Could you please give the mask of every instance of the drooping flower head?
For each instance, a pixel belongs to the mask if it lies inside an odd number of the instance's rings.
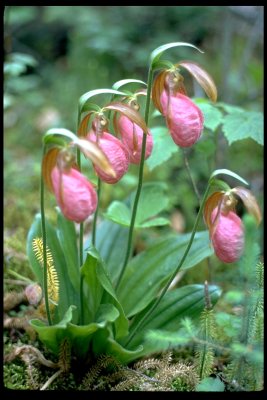
[[[215,192],[207,199],[204,210],[204,218],[210,233],[210,237],[216,256],[222,261],[226,263],[236,262],[242,255],[244,247],[244,228],[242,220],[236,213],[235,209],[237,202],[236,195],[242,200],[245,207],[256,219],[259,223],[261,219],[261,213],[257,201],[250,191],[241,187],[236,187],[227,192]]]
[[[93,186],[79,171],[74,168],[70,168],[69,170],[65,171],[60,170],[56,165],[51,174],[53,188],[57,202],[63,214],[68,219],[80,223],[82,222],[95,212],[97,205],[97,195]]]
[[[78,132],[79,136],[85,137],[89,142],[97,145],[105,155],[113,170],[113,175],[102,170],[101,166],[94,165],[94,168],[98,176],[107,183],[113,184],[119,181],[127,171],[129,166],[130,158],[135,156],[135,163],[137,161],[141,141],[140,134],[144,133],[148,135],[148,129],[145,122],[137,110],[133,108],[128,104],[114,101],[96,112],[91,112],[84,117],[80,124]],[[114,111],[114,127],[117,134],[120,133],[116,123],[115,123],[117,115],[125,117],[127,122],[127,133],[129,140],[122,141],[118,138],[110,133],[108,129],[108,120],[104,114],[107,110],[109,112]],[[91,115],[95,115],[91,126],[88,133],[88,123]],[[137,135],[134,138],[129,136],[129,128],[132,127],[132,133],[137,131]],[[150,150],[151,144],[148,144],[148,153]],[[135,151],[135,145],[137,148]]]
[[[58,204],[64,216],[68,219],[78,223],[82,222],[96,210],[97,204],[97,195],[92,184],[87,179],[84,175],[81,174],[74,160],[74,156],[72,152],[66,149],[61,150],[53,149],[48,152],[46,158],[44,158],[43,165],[47,164],[48,159],[50,163],[49,174],[50,174],[49,181],[50,187],[55,195]],[[54,157],[51,155],[51,151],[54,152]]]
[[[142,147],[143,135],[143,131],[141,127],[126,116],[121,114],[118,119],[119,120],[114,120],[114,126],[121,136],[122,141],[128,150],[130,158],[130,163],[136,164],[140,164],[141,158]],[[147,159],[151,154],[153,147],[153,138],[151,133],[148,129],[148,133],[146,139],[146,144],[145,159]],[[131,101],[129,105],[138,110],[140,106],[135,102]]]
[[[196,64],[188,61],[184,61],[177,64],[170,69],[162,71],[155,79],[152,90],[152,97],[155,106],[164,116],[172,138],[175,143],[181,147],[190,147],[199,140],[203,129],[204,118],[202,112],[199,108],[188,96],[183,82],[183,78],[179,71],[178,66],[182,66],[188,70],[197,80],[212,100],[216,101],[217,95],[217,91],[214,83],[211,77],[200,67]]]
[[[70,220],[80,223],[82,222],[95,212],[97,205],[97,195],[93,185],[80,171],[75,161],[75,157],[73,151],[73,147],[76,146],[80,148],[84,154],[99,166],[103,168],[107,173],[114,174],[113,170],[104,154],[98,146],[83,139],[76,138],[74,143],[70,143],[64,147],[52,147],[45,155],[42,164],[42,173],[44,180],[47,185],[49,190],[54,193],[57,203],[65,217]]]
[[[128,171],[129,163],[129,154],[127,149],[121,141],[107,131],[107,122],[102,116],[100,121],[98,116],[93,122],[91,131],[87,134],[86,139],[94,143],[97,143],[100,148],[103,152],[107,158],[115,173],[116,174],[112,175],[104,171],[100,166],[94,165],[95,170],[100,179],[107,183],[112,184],[117,183],[124,175]]]

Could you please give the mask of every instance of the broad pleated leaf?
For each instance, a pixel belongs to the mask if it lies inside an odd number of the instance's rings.
[[[135,256],[128,264],[121,282],[118,288],[118,297],[128,317],[133,315],[145,308],[157,295],[160,289],[167,281],[176,268],[182,257],[186,249],[191,233],[188,234],[167,236],[167,238],[160,239],[154,243],[151,247]],[[214,253],[210,243],[208,231],[196,232],[192,246],[181,269],[187,269],[193,267]]]
[[[188,317],[193,319],[199,316],[205,307],[205,302],[204,285],[196,284],[194,285],[188,285],[167,292],[157,307],[151,314],[140,329],[136,334],[128,347],[131,348],[140,344],[141,342],[144,346],[144,349],[150,349],[150,343],[143,343],[145,332],[154,329],[161,329],[172,332],[177,332],[180,327],[180,323],[183,318]],[[216,303],[221,293],[221,289],[217,286],[211,285],[208,287],[210,299],[213,305]],[[141,318],[145,315],[149,308],[148,307],[140,313],[135,319],[130,329],[130,334]]]

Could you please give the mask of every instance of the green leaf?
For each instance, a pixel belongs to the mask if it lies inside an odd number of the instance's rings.
[[[180,327],[180,324],[183,318],[188,317],[192,319],[199,317],[205,306],[205,290],[204,285],[194,284],[196,285],[189,285],[176,289],[167,292],[155,310],[151,314],[146,321],[144,326],[136,334],[131,342],[130,347],[139,345],[142,342],[145,351],[151,350],[153,351],[152,343],[148,342],[144,342],[144,334],[149,330],[160,329],[172,332],[177,332]],[[221,293],[221,290],[218,286],[210,285],[208,289],[211,301],[214,305],[216,303]],[[149,310],[150,305],[140,313],[135,319],[131,326],[130,333]]]
[[[53,143],[54,138],[53,137],[57,135],[64,136],[69,139],[70,139],[75,142],[77,141],[77,137],[74,133],[69,130],[62,128],[52,128],[47,131],[43,137],[43,142],[44,144]],[[56,138],[55,138],[56,140],[58,139]]]
[[[106,213],[104,213],[104,216],[109,219],[121,225],[129,227],[128,226],[130,225],[131,215],[130,209],[126,206],[126,204],[120,201],[113,201],[108,208]]]
[[[169,199],[166,192],[166,186],[164,183],[156,182],[151,182],[143,185],[142,190],[139,201],[139,206],[137,212],[136,218],[136,222],[137,226],[141,226],[149,219],[153,217],[163,210],[166,209],[169,203]],[[130,197],[131,197],[131,202],[133,206],[135,197],[135,193],[132,193]]]
[[[134,79],[122,79],[124,80],[120,80],[113,84],[112,87],[113,89],[117,90],[121,87],[127,84],[132,83],[140,83],[146,86],[148,85],[144,82],[140,80]]]
[[[170,222],[167,219],[163,218],[153,218],[161,211],[167,207],[169,202],[168,198],[165,194],[166,187],[164,184],[157,182],[151,183],[144,184],[140,197],[139,201],[139,205],[136,217],[135,226],[137,228],[144,228],[152,226],[166,225]],[[107,212],[103,215],[107,218],[111,220],[124,226],[130,226],[131,218],[131,211],[124,202],[114,201],[108,208]],[[132,205],[135,197],[135,191],[130,196],[130,201]]]
[[[86,260],[81,268],[81,273],[84,278],[84,282],[88,285],[84,285],[84,291],[83,289],[84,295],[84,318],[86,323],[91,322],[95,320],[95,316],[100,304],[103,293],[103,287],[99,281],[96,270],[98,262],[98,258],[91,248],[91,252],[87,254]]]
[[[126,93],[113,89],[108,89],[104,88],[102,89],[98,89],[92,90],[83,94],[79,99],[79,103],[78,110],[79,114],[78,115],[79,120],[80,120],[81,114],[85,111],[87,111],[86,105],[89,99],[93,97],[94,96],[101,94],[111,94],[116,95],[116,94],[124,96],[125,94]]]
[[[224,118],[222,112],[215,106],[211,104],[206,101],[205,102],[201,101],[198,101],[194,99],[193,100],[201,110],[204,116],[204,124],[205,128],[215,131],[222,122],[223,122]]]
[[[225,388],[225,386],[223,382],[218,378],[206,377],[208,378],[204,378],[196,387],[196,392],[223,392]]]
[[[129,317],[139,312],[147,306],[157,295],[160,290],[174,272],[182,257],[188,244],[192,233],[180,235],[172,235],[166,238],[162,238],[158,240],[150,247],[133,258],[128,264],[121,282],[118,288],[118,297],[124,309],[127,316]],[[196,232],[193,243],[181,269],[187,269],[196,265],[206,258],[213,254],[213,250],[210,244],[209,235],[208,231]]]
[[[154,218],[148,221],[142,223],[139,227],[143,228],[147,228],[155,226],[159,226],[170,225],[170,221],[166,218],[160,217],[156,218]]]
[[[263,115],[261,112],[243,111],[244,112],[233,113],[225,117],[223,125],[222,130],[225,136],[228,141],[229,145],[236,141],[245,139],[250,138],[254,140],[261,145],[263,145]]]
[[[47,245],[52,255],[54,263],[54,266],[57,272],[59,281],[59,302],[57,308],[60,320],[70,305],[75,304],[77,298],[77,294],[72,285],[68,272],[66,260],[59,241],[55,229],[46,218],[46,223]],[[43,269],[37,260],[32,247],[32,242],[34,238],[42,238],[41,219],[41,215],[37,214],[28,234],[27,241],[27,253],[32,269],[36,276],[38,281],[43,285]]]
[[[230,176],[238,180],[247,185],[249,185],[250,184],[237,174],[227,169],[218,169],[213,172],[210,177],[210,180],[214,178],[216,176],[222,174]]]
[[[158,127],[154,127],[150,129],[151,133],[153,137],[153,150],[150,156],[146,161],[148,168],[152,171],[156,167],[163,164],[166,161],[171,158],[171,156],[179,150],[178,146],[174,143],[171,137],[167,128],[159,126]]]
[[[73,353],[80,358],[86,356],[89,350],[95,332],[97,332],[97,336],[102,334],[100,332],[104,330],[108,324],[112,323],[117,316],[118,312],[113,305],[107,304],[100,307],[98,322],[96,322],[81,326],[76,325],[72,323],[73,315],[73,311],[75,310],[75,306],[71,306],[66,312],[62,320],[57,325],[48,326],[42,321],[35,319],[31,320],[30,324],[37,332],[41,341],[45,344],[46,347],[58,356],[61,343],[64,339],[68,339],[71,344]],[[104,342],[104,346],[108,345]]]
[[[221,107],[226,113],[230,114],[235,113],[244,112],[244,109],[240,107],[225,103],[221,102],[217,102],[219,103],[216,103],[217,107]]]
[[[78,294],[79,290],[80,276],[79,265],[78,249],[77,242],[77,237],[74,224],[73,222],[66,219],[63,215],[59,207],[55,207],[58,215],[57,222],[57,235],[63,252],[66,260],[67,267],[67,271],[74,289]]]
[[[114,357],[118,361],[123,364],[126,364],[134,360],[139,357],[143,349],[143,346],[138,346],[136,349],[132,350],[127,349],[124,347],[113,338],[110,327],[105,328],[97,331],[93,336],[92,349],[94,356],[105,354],[108,354]]]
[[[101,303],[109,303],[114,304],[119,311],[120,314],[119,317],[115,323],[116,331],[115,337],[118,338],[127,334],[128,330],[128,321],[125,316],[124,311],[117,297],[108,274],[104,265],[104,263],[99,254],[97,250],[92,246],[88,251],[89,258],[88,260],[90,267],[95,269],[94,283],[88,282],[88,273],[86,274],[86,268],[88,268],[88,263],[82,267],[82,273],[84,273],[90,288],[93,290],[91,301],[94,307],[97,304],[94,304],[96,295],[99,297],[100,288],[97,285],[97,289],[92,288],[92,284],[98,285],[100,284],[105,291],[101,299]],[[94,272],[91,272],[90,276],[93,276]]]
[[[102,222],[98,225],[96,239],[96,247],[98,251],[103,259],[107,267],[107,270],[112,280],[112,283],[116,282],[120,271],[119,267],[122,262],[122,249],[126,250],[128,235],[128,229],[116,223],[107,220]],[[90,247],[91,241],[91,235],[86,242],[84,248],[86,249]]]
[[[191,47],[197,50],[202,53],[204,52],[202,51],[195,46],[189,43],[183,42],[174,42],[172,43],[165,44],[153,50],[150,56],[150,63],[152,67],[153,68],[159,60],[162,54],[162,53],[171,48],[180,46],[184,46]]]

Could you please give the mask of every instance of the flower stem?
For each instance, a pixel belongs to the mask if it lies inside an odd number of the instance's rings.
[[[40,193],[41,191],[40,198],[41,220],[42,231],[43,251],[43,285],[45,304],[46,311],[49,325],[52,325],[52,322],[49,307],[48,291],[47,274],[47,247],[46,243],[47,239],[46,232],[45,211],[44,202],[44,186],[43,171],[43,167],[41,167],[41,188]],[[43,154],[43,158],[45,154],[45,147],[44,145]]]
[[[160,295],[155,301],[154,303],[148,311],[139,322],[133,330],[129,336],[129,338],[125,346],[129,345],[136,333],[136,332],[140,331],[140,329],[144,323],[156,308],[164,296],[171,284],[173,280],[179,271],[183,264],[188,254],[192,244],[196,231],[205,203],[211,185],[212,179],[210,179],[207,187],[198,213],[195,222],[189,242],[183,256],[174,272],[168,281],[165,287],[162,291]]]
[[[79,236],[79,262],[80,268],[82,267],[83,263],[83,241],[84,231],[84,227],[83,223],[80,223]],[[83,325],[84,323],[84,315],[83,296],[83,276],[81,272],[80,273],[80,324]],[[79,149],[77,147],[77,163],[80,170],[81,172],[81,153]],[[78,129],[79,127],[79,120],[78,122]]]
[[[96,240],[96,232],[97,218],[99,206],[99,202],[101,191],[101,180],[102,179],[98,178],[98,184],[97,195],[98,199],[97,206],[94,216],[93,222],[92,233],[92,245],[95,246]]]
[[[191,173],[189,162],[187,156],[185,149],[183,149],[184,161],[187,172],[190,179],[195,193],[198,200],[199,206],[201,201],[201,200],[199,192],[194,179]]]
[[[127,248],[124,261],[116,286],[118,288],[122,278],[129,259],[131,254],[132,248],[133,233],[138,204],[141,192],[143,180],[143,174],[145,157],[146,145],[146,135],[147,134],[143,133],[142,146],[141,154],[141,158],[139,170],[139,175],[138,184],[133,206],[131,220],[129,229],[128,238]],[[153,71],[151,67],[149,69],[148,75],[147,94],[146,98],[145,115],[145,119],[146,125],[148,124],[149,112],[150,105],[151,99],[151,93],[152,85]]]

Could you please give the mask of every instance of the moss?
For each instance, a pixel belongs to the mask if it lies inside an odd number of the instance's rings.
[[[27,377],[25,373],[25,369],[26,369],[24,364],[17,362],[19,363],[13,363],[4,365],[3,371],[4,385],[6,388],[16,390],[25,390],[30,389],[27,382]]]

